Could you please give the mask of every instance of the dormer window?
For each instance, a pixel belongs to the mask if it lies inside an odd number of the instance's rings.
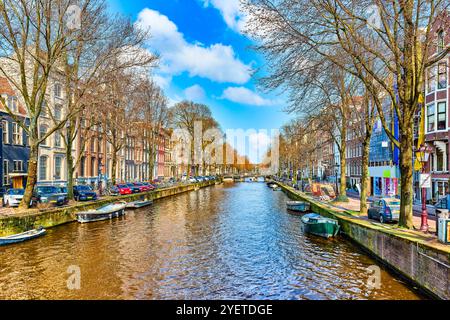
[[[17,97],[13,96],[8,96],[8,97],[7,101],[8,107],[12,112],[18,112],[18,101]]]
[[[443,52],[445,48],[444,31],[442,30],[440,30],[437,35],[437,41],[438,53],[439,53]]]

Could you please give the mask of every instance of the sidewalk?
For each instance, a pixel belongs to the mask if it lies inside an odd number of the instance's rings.
[[[345,203],[323,202],[322,203],[326,204],[331,207],[333,207],[341,211],[350,210],[355,216],[359,216],[359,218],[365,220],[369,220],[366,215],[358,214],[360,210],[360,200],[353,197],[353,193],[349,198],[349,202]],[[429,215],[428,218],[429,230],[429,234],[431,235],[436,233],[436,220],[434,216]],[[421,225],[421,221],[420,212],[414,211],[413,221],[415,229],[419,230]],[[371,222],[376,223],[376,222],[371,220]]]

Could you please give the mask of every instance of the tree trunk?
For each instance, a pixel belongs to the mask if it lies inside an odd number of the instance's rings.
[[[413,134],[412,125],[401,133],[400,142],[400,153],[401,187],[401,193],[400,191],[401,200],[399,226],[411,229],[414,227],[413,222],[413,161],[412,157],[413,151]]]
[[[67,163],[67,181],[68,199],[73,201],[74,197],[73,189],[74,183],[74,177],[73,179],[74,171],[74,167],[73,163],[74,161],[71,150],[71,146],[70,149],[68,149],[66,153]]]
[[[368,190],[368,186],[370,181],[369,172],[369,159],[370,145],[371,135],[367,133],[363,142],[362,166],[361,188],[360,201],[360,213],[366,216],[368,209],[367,202]]]
[[[112,157],[112,168],[111,177],[112,185],[116,185],[116,181],[117,157],[117,151],[115,150],[113,150]]]
[[[28,166],[28,177],[23,199],[19,206],[20,209],[29,209],[32,198],[34,189],[37,182],[38,160],[38,146],[34,144],[30,144],[30,152]]]
[[[347,181],[346,177],[347,173],[346,150],[346,143],[345,139],[346,139],[344,135],[344,139],[341,139],[340,161],[340,166],[341,170],[340,175],[340,186],[339,195],[337,199],[340,202],[348,202],[348,198],[346,194],[347,185]]]
[[[63,138],[67,139],[66,144],[66,151],[67,173],[67,183],[68,197],[69,201],[74,199],[73,188],[74,183],[73,179],[74,169],[74,161],[72,151],[72,138],[71,140],[72,132],[68,130],[67,131],[67,137]]]

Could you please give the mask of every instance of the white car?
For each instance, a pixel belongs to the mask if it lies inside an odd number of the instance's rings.
[[[24,194],[24,189],[10,189],[4,194],[3,199],[3,206],[6,207],[18,207],[21,202],[23,198]]]

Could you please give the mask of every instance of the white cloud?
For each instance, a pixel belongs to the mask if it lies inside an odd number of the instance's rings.
[[[251,67],[239,60],[231,46],[218,43],[209,46],[205,46],[199,43],[188,43],[177,27],[167,16],[163,15],[157,11],[146,8],[139,13],[137,23],[138,26],[144,29],[150,28],[151,37],[148,44],[152,50],[156,50],[161,56],[161,72],[167,74],[173,75],[188,72],[190,76],[197,76],[209,79],[213,81],[222,83],[226,82],[240,84],[246,83],[251,78]]]
[[[256,93],[244,87],[229,87],[224,90],[221,98],[229,100],[233,102],[250,105],[260,106],[264,106],[273,105],[274,102],[268,99],[262,97]]]
[[[185,95],[188,100],[197,101],[202,100],[205,96],[205,92],[203,88],[199,85],[194,85],[190,87],[185,89],[184,92]]]
[[[247,20],[246,16],[240,9],[240,0],[202,0],[205,7],[207,7],[210,5],[219,10],[224,20],[228,27],[241,33],[243,29]]]

